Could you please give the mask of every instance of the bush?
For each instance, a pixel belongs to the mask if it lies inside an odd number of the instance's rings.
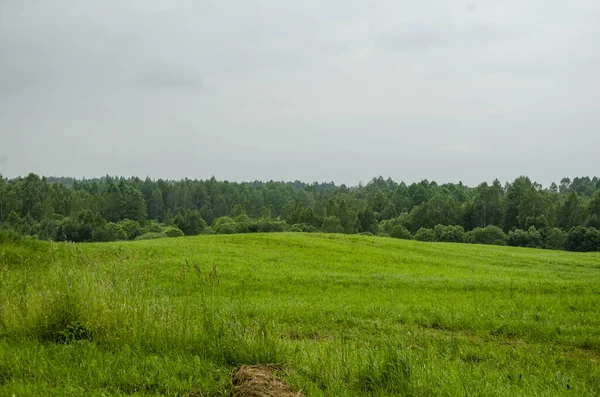
[[[518,229],[514,231],[509,231],[507,238],[508,245],[513,246],[535,248],[542,248],[544,245],[543,238],[540,232],[536,230],[535,226],[531,226],[527,231],[525,231]]]
[[[464,241],[468,243],[477,244],[500,245],[506,245],[507,237],[503,231],[499,228],[495,226],[490,225],[485,228],[476,228],[469,232],[465,233]]]
[[[162,228],[160,224],[154,220],[150,222],[147,227],[144,228],[144,233],[160,233],[162,232]]]
[[[600,231],[597,229],[589,227],[578,226],[571,229],[568,235],[566,247],[569,251],[586,252],[600,251]]]
[[[401,225],[395,225],[391,231],[390,236],[394,238],[403,239],[412,239],[412,237],[408,229],[405,227]]]
[[[0,230],[0,244],[11,244],[23,242],[24,238],[21,234],[14,230],[10,229],[6,230]]]
[[[285,222],[278,220],[273,220],[269,218],[262,218],[257,223],[257,231],[262,233],[271,232],[284,232],[286,228],[287,224]]]
[[[421,228],[415,233],[414,238],[415,240],[420,241],[430,242],[434,242],[436,241],[436,237],[434,231],[431,229],[425,228]]]
[[[199,210],[188,210],[183,217],[176,216],[176,225],[183,231],[185,235],[197,235],[201,233],[208,226],[204,220],[201,216]]]
[[[93,241],[103,242],[125,240],[127,240],[127,236],[125,231],[118,225],[112,222],[108,222],[103,228],[95,230],[93,233]]]
[[[248,215],[244,214],[240,214],[234,218],[236,233],[249,233],[256,232],[258,229],[257,225]]]
[[[324,218],[323,223],[321,227],[321,231],[325,233],[343,233],[344,231],[343,227],[341,226],[339,218],[338,218],[334,216],[329,216]]]
[[[234,219],[228,216],[224,216],[218,218],[213,221],[213,227],[215,228],[223,224],[227,224],[231,223],[231,224],[235,223]]]
[[[446,226],[439,224],[434,227],[434,230],[436,241],[443,242],[457,242],[462,243],[464,240],[464,235],[465,233],[463,227],[458,225],[454,226],[450,225]]]
[[[138,221],[127,219],[125,219],[118,222],[117,225],[124,231],[126,236],[128,240],[133,240],[138,236],[142,234],[142,229],[140,224]]]
[[[568,234],[560,229],[556,228],[553,228],[546,233],[545,240],[544,244],[547,249],[561,250],[565,249],[568,237]]]
[[[213,223],[212,231],[217,234],[233,234],[237,233],[236,223],[231,217],[225,216],[216,219]]]
[[[141,240],[147,240],[156,239],[165,238],[168,236],[164,233],[148,232],[150,233],[145,233],[135,238],[136,241]]]
[[[229,223],[223,223],[216,225],[213,229],[215,234],[233,234],[237,233],[236,226],[237,225],[233,222]]]
[[[380,226],[380,230],[385,233],[387,233],[393,236],[393,229],[397,226],[402,226],[407,230],[410,226],[410,221],[409,214],[404,213],[399,216],[395,218],[381,221]]]
[[[320,230],[319,229],[311,225],[303,223],[299,223],[301,224],[296,224],[292,225],[290,229],[287,230],[290,231],[297,231],[295,230],[291,230],[294,229],[299,229],[299,231],[307,233],[312,233],[317,232]]]
[[[179,228],[175,227],[167,227],[164,232],[166,236],[172,238],[178,237],[182,237],[185,235],[184,234]]]

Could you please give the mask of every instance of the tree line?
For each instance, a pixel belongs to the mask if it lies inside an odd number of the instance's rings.
[[[545,188],[524,175],[502,185],[498,180],[469,187],[459,182],[442,184],[426,180],[410,184],[377,177],[366,183],[351,187],[332,183],[274,182],[241,182],[217,181],[214,177],[207,180],[159,180],[107,176],[93,179],[42,177],[32,173],[27,176],[10,179],[0,176],[0,227],[47,240],[81,242],[126,240],[217,233],[238,233],[292,231],[354,234],[359,233],[420,240],[494,244],[580,251],[600,251],[600,179],[587,177],[565,178]]]

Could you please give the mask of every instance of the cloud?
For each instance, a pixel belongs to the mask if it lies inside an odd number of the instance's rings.
[[[588,174],[591,156],[582,147],[600,147],[598,107],[600,48],[600,3],[595,0],[578,0],[569,4],[556,0],[464,1],[426,0],[418,3],[395,0],[240,1],[145,0],[88,2],[72,0],[38,1],[0,0],[0,149],[12,158],[1,169],[6,176],[29,173],[102,175],[112,173],[170,177],[220,175],[227,178],[333,180],[349,183],[383,173],[401,179],[421,178],[478,182],[483,178],[535,173],[534,180],[549,179],[562,168],[565,173]],[[569,161],[549,163],[567,152]],[[426,159],[427,167],[413,167],[421,159]],[[458,168],[455,158],[466,162]]]
[[[480,154],[486,152],[486,150],[471,143],[463,142],[456,142],[440,148],[439,151],[443,152],[456,153],[476,153]]]

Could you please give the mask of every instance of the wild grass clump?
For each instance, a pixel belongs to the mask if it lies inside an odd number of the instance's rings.
[[[368,350],[365,359],[360,365],[356,380],[358,389],[367,392],[387,393],[395,395],[405,395],[409,392],[411,378],[412,368],[408,354],[402,350],[399,346],[389,342],[384,344],[380,350],[376,348]]]
[[[77,298],[67,293],[58,293],[42,303],[41,311],[37,315],[37,324],[32,327],[36,334],[39,340],[52,342],[69,343],[78,340],[87,339],[92,336],[90,331],[80,320],[82,319],[81,304]]]

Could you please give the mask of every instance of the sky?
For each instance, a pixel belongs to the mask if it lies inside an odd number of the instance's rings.
[[[0,0],[0,174],[11,178],[31,172],[48,176],[99,177],[107,174],[172,179],[187,178],[230,180],[330,181],[354,185],[380,175],[409,183],[423,179],[474,185],[497,178],[504,182],[524,174],[545,185],[567,176],[592,176],[600,173],[600,8],[599,0],[410,1],[400,0],[258,0],[253,2],[238,0],[109,0],[94,2],[75,0]]]

